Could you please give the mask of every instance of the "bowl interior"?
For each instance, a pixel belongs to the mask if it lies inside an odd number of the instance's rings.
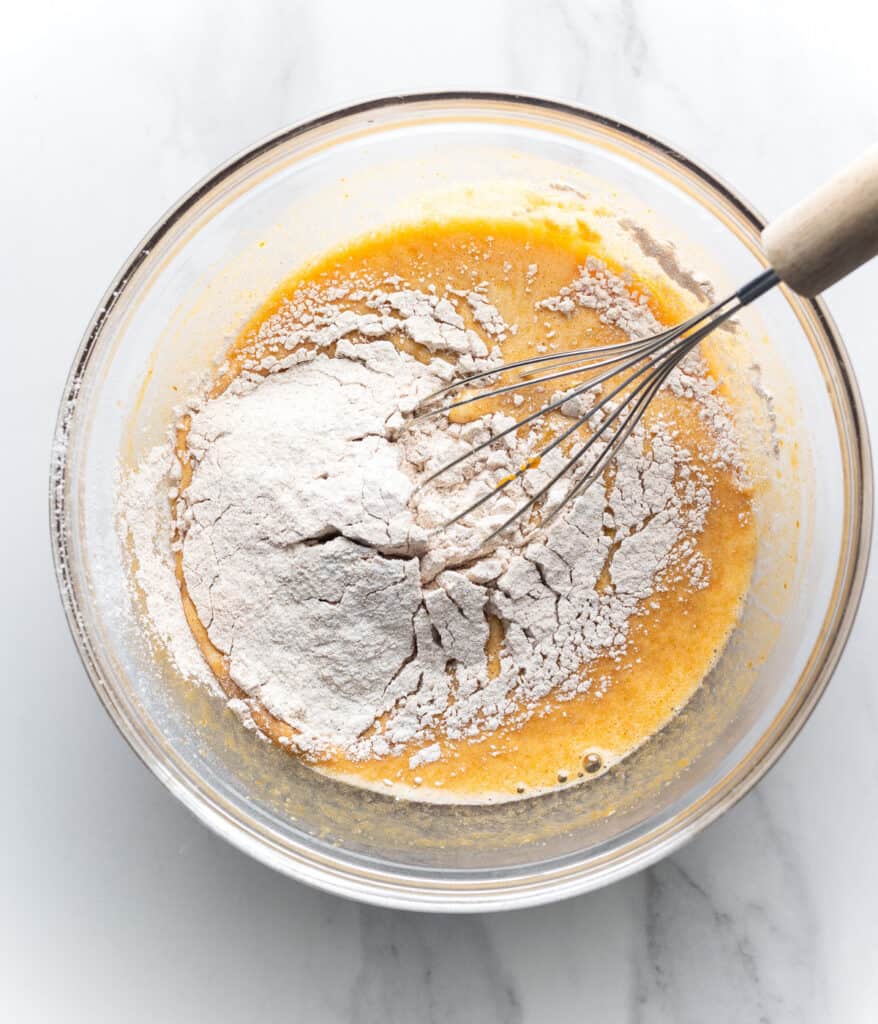
[[[211,826],[255,856],[306,881],[374,902],[423,908],[474,909],[534,902],[593,887],[657,859],[729,805],[774,761],[814,705],[844,643],[862,580],[871,503],[867,442],[857,395],[843,350],[821,306],[779,291],[761,300],[730,344],[743,346],[750,382],[773,395],[754,427],[754,450],[761,467],[758,508],[760,543],[754,584],[733,641],[690,705],[665,730],[616,769],[584,785],[525,801],[492,806],[421,805],[355,789],[319,775],[247,733],[214,696],[180,678],[144,635],[126,588],[128,566],[115,534],[113,484],[119,461],[131,465],[164,435],[181,385],[213,362],[266,295],[298,266],[356,235],[442,207],[470,187],[494,188],[499,196],[559,188],[624,204],[656,239],[674,244],[676,260],[706,271],[720,291],[743,283],[761,269],[758,218],[725,188],[669,150],[618,125],[549,104],[495,97],[432,97],[368,105],[277,136],[217,172],[173,209],[134,255],[98,312],[77,359],[61,414],[53,470],[54,529],[59,579],[73,630],[98,693],[132,746],[173,792]]]

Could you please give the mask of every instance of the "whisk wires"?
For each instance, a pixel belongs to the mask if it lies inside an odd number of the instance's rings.
[[[779,282],[776,273],[768,269],[736,292],[676,326],[649,337],[617,344],[542,354],[481,371],[424,397],[420,408],[439,402],[438,406],[419,412],[408,425],[436,416],[446,415],[471,404],[589,372],[594,374],[583,383],[475,445],[428,475],[416,489],[422,490],[447,473],[514,432],[621,377],[625,377],[559,433],[535,455],[438,528],[441,532],[459,522],[499,495],[585,426],[595,424],[592,433],[557,472],[481,542],[486,545],[535,508],[565,476],[584,464],[584,471],[538,526],[545,527],[569,503],[596,481],[619,451],[676,366],[712,331]],[[481,383],[489,388],[448,401],[455,393]],[[511,383],[499,384],[499,378],[508,373],[516,374]]]

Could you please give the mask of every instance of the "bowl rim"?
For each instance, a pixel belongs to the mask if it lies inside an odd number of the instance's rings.
[[[203,177],[155,223],[123,264],[94,312],[77,350],[64,388],[53,437],[49,486],[50,529],[55,572],[68,626],[94,691],[125,740],[151,772],[206,826],[257,860],[307,884],[332,893],[391,908],[443,912],[476,912],[511,909],[544,903],[588,891],[647,867],[679,848],[742,798],[774,765],[807,721],[823,694],[843,652],[859,607],[868,567],[873,517],[873,473],[866,416],[852,365],[835,324],[822,299],[795,298],[810,311],[827,343],[850,419],[851,481],[848,548],[840,553],[835,586],[836,596],[825,617],[821,634],[828,637],[824,651],[797,703],[777,730],[781,709],[743,759],[701,798],[635,841],[633,850],[615,850],[609,860],[566,862],[555,869],[538,868],[529,877],[477,882],[449,875],[439,883],[335,859],[298,843],[293,849],[243,819],[217,794],[194,789],[172,765],[157,757],[142,735],[135,732],[105,680],[83,616],[83,602],[71,569],[71,523],[67,511],[69,482],[67,446],[76,418],[79,392],[100,338],[120,298],[150,258],[150,253],[201,200],[247,164],[301,136],[361,114],[420,105],[504,104],[543,114],[562,114],[592,129],[616,132],[667,160],[719,194],[758,234],[766,224],[763,218],[722,179],[669,144],[623,122],[574,105],[521,93],[455,90],[400,94],[370,99],[314,116],[274,133],[243,150]],[[756,753],[774,728],[776,734],[766,748]]]

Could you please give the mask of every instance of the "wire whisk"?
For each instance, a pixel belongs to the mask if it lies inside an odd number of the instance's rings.
[[[446,530],[492,500],[586,425],[596,424],[589,437],[554,475],[484,539],[485,545],[505,531],[543,500],[559,481],[579,467],[585,469],[541,523],[543,528],[572,500],[597,480],[623,445],[674,368],[708,334],[780,281],[775,270],[767,270],[741,289],[680,324],[647,338],[616,344],[538,355],[467,376],[423,398],[414,422],[435,416],[446,415],[470,404],[593,371],[593,376],[552,402],[508,426],[447,463],[420,482],[419,490],[504,438],[571,401],[609,385],[611,389],[531,458],[438,528]],[[507,374],[515,374],[513,381],[454,400],[442,401],[461,389],[468,389],[487,379],[493,382]]]

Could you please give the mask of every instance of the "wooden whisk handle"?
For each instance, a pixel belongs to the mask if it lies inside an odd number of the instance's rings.
[[[871,147],[855,162],[842,171],[808,197],[782,214],[762,231],[763,248],[778,276],[797,293],[810,297],[818,294],[878,254],[878,144]]]

